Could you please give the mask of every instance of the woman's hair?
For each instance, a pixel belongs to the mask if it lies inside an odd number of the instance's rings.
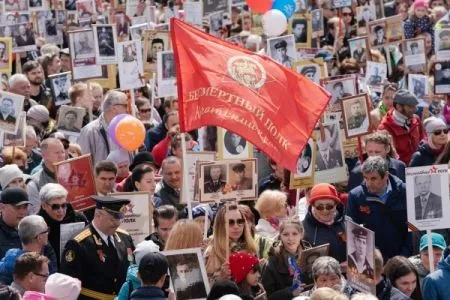
[[[348,74],[359,73],[361,68],[360,64],[356,59],[352,58],[347,58],[343,60],[340,66],[340,73],[343,74]]]
[[[26,153],[17,147],[11,147],[10,146],[3,148],[3,149],[1,153],[3,160],[3,164],[5,165],[9,164],[13,164],[15,160],[22,160],[25,165],[27,161],[27,157]],[[12,149],[15,148],[14,150]]]
[[[265,190],[259,197],[256,202],[255,207],[260,214],[262,218],[267,218],[272,216],[276,214],[286,207],[287,198],[286,194],[277,190]]]
[[[436,159],[435,164],[448,164],[450,161],[450,141],[448,141],[443,150]]]
[[[252,236],[254,236],[255,232],[256,219],[254,214],[251,209],[248,205],[240,204],[239,203],[238,208],[246,220],[247,221],[247,225],[249,225]],[[251,222],[251,224],[248,223]]]
[[[321,287],[323,288],[319,288],[312,293],[309,299],[310,300],[348,300],[347,296],[331,288],[327,287]]]
[[[318,258],[313,262],[312,269],[312,277],[315,282],[319,276],[322,275],[329,275],[334,274],[340,276],[342,276],[341,268],[339,263],[335,258],[328,256],[323,256]]]
[[[78,157],[82,155],[82,151],[80,145],[75,143],[70,143],[69,146],[69,151],[72,150],[77,153]]]
[[[391,282],[394,287],[396,287],[396,280],[404,276],[414,273],[417,281],[416,283],[416,287],[411,296],[412,300],[423,300],[420,288],[419,277],[417,270],[413,264],[405,257],[401,256],[395,256],[388,260],[384,268],[384,273]]]
[[[187,219],[183,219],[177,221],[173,227],[169,235],[165,245],[165,250],[175,250],[191,248],[196,248],[201,246],[203,239],[202,231],[199,225],[195,221]]]
[[[269,255],[272,255],[277,257],[279,263],[284,263],[284,259],[283,254],[285,253],[285,249],[283,244],[281,241],[281,236],[286,228],[290,226],[292,226],[297,229],[300,234],[302,240],[304,233],[304,228],[302,222],[296,217],[293,217],[282,220],[279,227],[279,237],[278,235],[279,242],[275,244],[274,245],[272,249],[270,249]]]
[[[48,77],[48,67],[52,64],[54,59],[57,57],[59,57],[59,53],[49,53],[40,57],[39,60],[44,72],[45,77]]]
[[[131,175],[133,190],[136,191],[137,189],[135,182],[140,182],[146,173],[153,173],[153,169],[150,166],[141,164],[134,168]]]
[[[392,158],[396,158],[397,153],[396,152],[395,145],[394,147],[392,136],[386,131],[377,131],[367,136],[366,136],[364,140],[364,144],[366,144],[369,142],[373,142],[379,144],[381,144],[388,148],[389,145],[390,149],[388,153],[387,152],[387,157]]]
[[[148,98],[144,97],[139,97],[135,100],[135,104],[139,110],[143,105],[144,105],[148,103],[150,104],[150,100]]]

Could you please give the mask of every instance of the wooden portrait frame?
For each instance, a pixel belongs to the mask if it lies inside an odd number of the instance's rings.
[[[354,96],[342,99],[341,103],[342,111],[342,118],[343,116],[345,134],[347,139],[351,139],[351,138],[365,135],[370,133],[371,124],[371,120],[369,106],[369,100],[367,94],[360,94]],[[367,122],[367,130],[356,134],[350,134],[349,124],[348,107],[355,103],[357,100],[359,104],[363,103],[364,105],[363,109],[365,114],[365,118]],[[364,124],[364,119],[362,123],[358,128]]]
[[[253,158],[253,145],[248,141],[241,137],[242,140],[245,141],[245,145],[242,152],[238,154],[234,155],[228,151],[226,146],[225,143],[225,138],[228,132],[232,133],[232,131],[219,127],[216,128],[218,129],[217,136],[217,146],[218,144],[217,158],[218,160],[241,159],[248,159]]]
[[[294,35],[294,40],[296,47],[300,47],[309,48],[311,47],[312,35],[312,23],[311,14],[295,14],[288,24],[288,34],[290,34]],[[300,21],[302,22],[300,23],[305,23],[306,37],[306,41],[304,42],[298,42],[296,39],[294,32],[294,26]]]
[[[0,39],[0,43],[4,43],[5,45],[6,57],[0,57],[1,62],[0,69],[0,73],[11,73],[12,71],[12,66],[13,58],[12,60],[13,46],[12,48],[13,41],[11,37],[1,37]],[[5,62],[5,60],[7,60],[7,64],[6,66],[2,66]]]

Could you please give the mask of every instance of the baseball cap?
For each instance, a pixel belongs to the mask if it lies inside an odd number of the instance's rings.
[[[25,190],[24,190],[20,188],[8,188],[3,191],[2,192],[0,198],[0,202],[4,204],[8,204],[17,206],[25,204],[31,204],[31,201],[29,201],[28,195]]]
[[[440,234],[433,232],[431,234],[432,246],[440,249],[444,251],[447,246],[444,237]],[[422,251],[427,248],[428,248],[428,234],[426,234],[422,236],[420,240],[420,251]]]

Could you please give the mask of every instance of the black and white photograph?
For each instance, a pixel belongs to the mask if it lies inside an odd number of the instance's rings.
[[[142,40],[145,29],[146,30],[150,29],[149,25],[148,23],[144,23],[142,24],[137,24],[129,27],[131,39],[134,40]]]
[[[19,23],[29,23],[30,21],[30,14],[28,13],[14,13],[10,12],[12,13],[7,13],[3,16],[5,25],[13,25]]]
[[[420,230],[432,230],[446,228],[450,227],[450,222],[449,218],[450,214],[450,204],[448,200],[449,186],[449,181],[447,171],[448,165],[435,165],[431,166],[406,168],[406,189],[408,222]],[[440,135],[445,136],[445,133]]]
[[[32,23],[23,23],[21,24],[17,24],[0,27],[0,36],[5,37],[11,37],[13,40],[13,52],[23,52],[35,50],[37,48],[35,42],[35,34],[34,29]]]
[[[366,68],[366,83],[367,85],[372,87],[374,91],[380,92],[382,91],[382,87],[387,77],[387,67],[386,63],[380,63],[371,61],[367,61]]]
[[[370,117],[367,94],[361,94],[353,97],[347,98],[341,101],[343,115],[344,121],[344,125],[345,133],[347,138],[351,138],[369,133],[370,129]]]
[[[184,184],[186,184],[188,191],[186,196],[185,193],[180,193],[180,203],[188,203],[189,199],[196,201],[199,201],[198,188],[198,178],[199,174],[198,170],[197,163],[201,161],[206,162],[214,162],[216,159],[216,152],[208,151],[202,151],[198,152],[190,151],[186,151],[186,157],[185,162],[182,167],[187,169],[187,174],[188,174],[186,182],[182,181],[182,189],[184,188]],[[215,192],[219,191],[222,187],[222,181],[226,181],[226,176],[224,175],[226,171],[226,167],[224,166],[222,171],[222,167],[220,167],[220,175],[218,175],[219,170],[209,170],[209,173],[206,169],[206,174],[209,174],[211,178],[219,178],[216,180],[211,179],[208,189],[204,187],[204,190],[208,192],[212,190]]]
[[[117,44],[118,54],[119,80],[121,89],[131,89],[138,88],[144,86],[143,73],[144,73],[143,68],[141,41],[139,40],[135,40],[131,41],[123,42]]]
[[[157,60],[157,53],[162,51],[166,51],[170,49],[170,41],[169,32],[167,31],[145,30],[143,35],[144,47],[144,70],[150,74],[156,72],[157,68],[156,64]]]
[[[316,144],[314,135],[313,133],[313,138],[310,138],[301,153],[298,159],[295,173],[291,172],[290,177],[290,189],[304,188],[314,186],[314,177],[316,154]]]
[[[127,41],[129,38],[129,26],[128,22],[127,17],[124,13],[117,13],[114,15],[115,25],[116,23],[117,38],[118,42]]]
[[[72,84],[71,85],[72,76],[71,72],[64,72],[66,73],[62,73],[51,75],[49,77],[51,83],[51,87],[53,96],[53,98],[55,101],[55,105],[58,106],[70,103],[71,101],[69,97],[69,89]]]
[[[445,61],[447,62],[437,62],[434,66],[433,70],[435,81],[435,94],[446,94],[450,93],[450,61]]]
[[[312,29],[311,15],[304,15],[296,14],[288,25],[288,33],[293,35],[295,42],[296,46],[301,47],[311,47]]]
[[[11,73],[12,69],[12,61],[13,63],[12,56],[12,39],[10,38],[1,37],[0,40],[0,73]]]
[[[144,17],[148,23],[150,20],[150,11],[151,1],[149,0],[127,0],[126,3],[126,15],[130,17],[131,18],[140,17]]]
[[[353,39],[349,39],[348,41],[350,49],[350,54],[352,58],[363,64],[365,64],[368,59],[368,56],[370,53],[366,36],[361,36],[363,37],[358,37]]]
[[[351,286],[361,291],[375,294],[376,279],[375,276],[374,252],[375,236],[374,232],[349,220],[346,220],[347,252],[347,271],[348,281]]]
[[[422,38],[418,39],[415,39],[403,41],[403,48],[404,60],[403,58],[405,69],[409,74],[419,73],[426,73],[426,65],[425,44],[425,40]]]
[[[376,11],[375,4],[376,3],[372,2],[371,3],[363,6],[360,6],[356,7],[357,34],[367,34],[367,30],[366,30],[369,23],[377,19],[376,16]]]
[[[62,33],[64,29],[63,25],[61,25],[57,24],[57,22],[56,18],[50,18],[45,21],[45,30],[44,35],[48,43],[53,43],[58,45],[62,45],[63,43],[63,35]]]
[[[117,63],[117,52],[116,47],[117,43],[116,24],[108,24],[106,25],[94,25],[93,27],[95,42],[96,62],[100,65],[109,64],[113,64]]]
[[[228,130],[222,128],[218,128],[218,159],[247,159],[253,157],[253,146],[242,137]]]
[[[419,106],[424,106],[425,104],[425,98],[429,95],[429,91],[428,76],[424,75],[414,74],[409,74],[408,77],[408,90],[411,92],[418,98],[419,102]]]
[[[292,68],[292,64],[296,59],[296,51],[295,40],[294,35],[290,34],[292,35],[287,35],[279,37],[267,39],[267,43],[268,51],[268,56],[270,57],[280,64],[288,68]]]
[[[157,71],[158,85],[158,95],[161,97],[169,97],[173,96],[173,97],[177,96],[176,76],[176,72],[173,51],[163,51],[157,53],[157,67],[158,73]]]
[[[25,0],[20,0],[22,1],[16,0],[4,0],[4,10],[5,14],[7,12],[28,12],[29,8],[29,2]]]
[[[57,123],[57,127],[58,131],[62,131],[66,134],[75,134],[80,133],[84,116],[85,116],[86,112],[84,108],[64,105],[60,107],[59,112]]]
[[[176,300],[201,299],[206,299],[207,295],[209,292],[209,284],[203,259],[202,253],[200,248],[190,248],[192,249],[187,249],[167,251],[161,253],[166,257],[169,264],[169,269],[171,285],[173,288]]]
[[[223,21],[223,12],[214,12],[216,13],[211,13],[209,16],[209,34],[214,35],[212,36],[220,37],[222,33]]]
[[[27,113],[23,112],[21,114],[19,123],[16,134],[10,133],[2,133],[3,140],[3,147],[13,146],[16,147],[24,147],[26,146],[25,141],[26,143],[26,114]]]
[[[325,89],[331,93],[332,97],[329,103],[330,109],[333,112],[341,110],[340,100],[348,97],[356,95],[357,91],[356,86],[356,77],[350,76],[346,77],[334,79],[330,78],[330,79],[321,79],[321,84]]]
[[[32,11],[44,10],[45,8],[45,1],[41,0],[29,0],[29,10]]]
[[[85,21],[91,21],[92,17],[94,16],[96,12],[95,5],[95,1],[93,0],[77,0],[76,3],[77,17],[80,22]]]
[[[300,269],[305,275],[310,277],[311,275],[312,269],[312,265],[316,259],[323,256],[327,256],[329,253],[329,248],[330,244],[324,244],[319,246],[305,249],[301,252],[299,264]]]
[[[315,64],[310,64],[308,65],[303,65],[299,71],[300,71],[300,75],[301,74],[308,78],[312,81],[319,84],[321,75],[320,73],[320,69],[319,65]]]
[[[320,84],[320,79],[326,77],[327,73],[326,63],[324,63],[323,58],[314,58],[310,59],[305,59],[297,60],[293,65],[293,70],[297,73],[302,75],[306,77],[317,84]]]
[[[3,132],[9,133],[16,134],[19,126],[20,120],[20,114],[23,110],[24,100],[24,96],[3,91],[0,91],[0,130],[5,131]]]
[[[369,33],[368,31],[369,36],[369,40],[371,47],[375,47],[375,48],[383,45],[387,43],[386,30],[386,24],[384,20],[380,21],[376,21],[369,23]]]
[[[313,37],[318,37],[323,36],[324,32],[324,26],[323,9],[316,9],[311,12],[312,26]]]
[[[92,30],[83,30],[81,31],[75,32],[73,35],[74,45],[74,49],[73,55],[75,59],[75,60],[80,59],[84,59],[95,58],[94,35]]]
[[[218,128],[215,126],[203,126],[205,127],[200,127],[198,130],[198,135],[199,139],[198,140],[200,151],[214,151],[214,152],[218,151]]]
[[[450,60],[450,28],[442,28],[440,29],[436,29],[435,32],[435,40],[434,38],[436,56],[437,60]]]
[[[205,194],[218,193],[222,193],[227,183],[227,165],[223,164],[213,164],[215,165],[205,166],[204,171],[205,179],[203,185],[204,185],[203,189]]]
[[[96,57],[94,41],[94,34],[92,29],[83,29],[69,32],[69,47],[71,55],[72,64],[73,80],[77,80],[87,78],[102,77],[102,66],[96,64]]]
[[[230,164],[228,166],[228,171],[230,176],[229,181],[232,191],[238,192],[242,197],[246,193],[250,192],[250,195],[255,194],[251,191],[256,191],[257,179],[254,175],[255,173],[254,169],[255,165],[254,166],[255,160],[243,160],[236,162],[230,161]]]
[[[331,170],[337,168],[344,166],[342,151],[339,138],[340,130],[338,125],[335,124],[323,126],[323,132],[317,135],[317,145],[316,164],[315,171]]]
[[[202,2],[185,2],[183,3],[184,15],[184,21],[188,23],[195,26],[201,26],[203,21],[203,6]]]
[[[219,11],[224,12],[228,12],[230,11],[229,2],[228,0],[204,0],[206,1],[201,1],[203,4],[203,14],[205,17],[212,13],[218,12]]]

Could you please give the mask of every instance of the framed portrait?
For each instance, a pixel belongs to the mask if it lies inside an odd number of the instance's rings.
[[[368,24],[368,33],[370,46],[373,48],[378,48],[386,43],[387,43],[386,28],[386,23],[384,19],[380,20],[374,21]]]
[[[442,61],[444,62],[439,62],[435,63],[433,70],[434,77],[435,81],[434,88],[434,93],[437,94],[446,94],[450,93],[450,61]]]
[[[416,96],[419,101],[419,106],[424,106],[426,97],[429,95],[429,81],[428,76],[424,75],[414,74],[409,74],[408,77],[408,90]]]
[[[315,38],[320,37],[324,35],[324,26],[323,9],[316,9],[311,11],[312,37]]]
[[[127,18],[127,17],[124,13],[120,12],[119,13],[115,13],[113,18],[116,25],[117,39],[118,43],[119,42],[127,41],[129,38],[129,24]]]
[[[367,134],[370,132],[371,121],[367,94],[361,94],[355,96],[344,99],[341,101],[344,123],[345,134],[347,138],[351,138]]]
[[[93,172],[92,163],[90,153],[79,157],[63,161],[55,164],[56,170],[56,176],[57,182],[65,187],[68,192],[67,198],[75,211],[82,211],[94,207],[96,202],[91,199],[91,195],[95,195],[97,194]]]
[[[187,187],[188,189],[188,196],[191,201],[198,201],[198,194],[195,192],[198,191],[198,178],[197,169],[198,171],[197,164],[199,162],[214,162],[216,159],[216,152],[208,151],[199,152],[187,151],[185,163],[183,163],[183,168],[187,167],[188,171]],[[189,199],[184,199],[184,193],[180,193],[180,203],[187,203]]]
[[[13,13],[17,12],[21,13],[22,12],[28,12],[29,10],[29,1],[19,1],[9,0],[5,0],[3,4],[4,11],[5,13],[9,12],[13,12]]]
[[[314,59],[319,52],[320,49],[316,48],[309,48],[297,47],[296,45],[296,56],[298,60],[309,59]]]
[[[127,193],[113,193],[108,195],[118,199],[125,199],[130,200],[130,204],[126,205],[126,210],[124,210],[124,217],[121,221],[119,228],[127,231],[132,238],[135,245],[145,240],[145,238],[152,233],[152,223],[154,206],[150,194],[147,192],[131,192]]]
[[[332,1],[333,7],[333,8],[337,9],[339,8],[348,7],[352,6],[352,1],[350,0],[334,0]]]
[[[203,22],[203,5],[202,1],[198,1],[200,2],[187,2],[183,3],[184,15],[184,21],[188,23],[195,26],[202,26]]]
[[[316,154],[316,143],[314,134],[313,132],[313,137],[310,138],[305,146],[298,159],[297,164],[296,172],[291,172],[290,177],[290,184],[289,188],[292,189],[311,187],[314,185],[314,177]]]
[[[206,165],[202,162],[197,163],[199,174],[199,201],[204,202],[219,201],[221,194],[226,193],[228,179],[228,175],[227,163],[211,162]]]
[[[200,151],[218,151],[217,141],[218,139],[218,128],[215,126],[203,126],[205,127],[200,127],[198,130],[198,140]]]
[[[173,51],[162,51],[157,53],[157,67],[158,97],[176,97],[177,95],[176,75],[176,71]]]
[[[217,12],[211,13],[210,13],[208,17],[209,25],[209,34],[214,35],[212,36],[220,37],[223,26],[224,12],[220,11]]]
[[[306,77],[320,86],[320,78],[327,78],[327,65],[324,63],[323,58],[314,58],[312,59],[305,59],[299,60],[294,62],[292,67],[293,71]]]
[[[244,15],[242,19],[244,25],[249,23],[250,22],[251,24],[251,33],[253,34],[260,35],[264,33],[264,31],[262,23],[262,15],[255,12],[250,12],[251,16],[251,18],[249,21],[248,18],[245,16]]]
[[[404,30],[402,17],[400,15],[396,15],[391,17],[385,18],[386,26],[386,33],[387,41],[390,43],[400,41],[404,39]]]
[[[44,35],[46,42],[51,43],[57,44],[58,45],[62,45],[63,43],[63,35],[64,25],[58,24],[57,25],[57,21],[55,17],[48,19],[45,20]]]
[[[35,31],[33,23],[15,23],[11,25],[0,26],[0,36],[5,38],[12,37],[12,42],[13,52],[23,52],[32,51],[37,49],[35,42]]]
[[[406,168],[406,184],[407,210],[408,222],[420,230],[431,230],[449,228],[450,224],[450,206],[448,201],[449,187],[449,180],[447,172],[449,166],[445,165],[434,165],[432,166]]]
[[[3,144],[2,142],[3,147],[13,146],[14,147],[25,147],[26,131],[26,113],[24,112],[20,114],[20,119],[16,134],[4,132],[2,135],[3,139]]]
[[[357,94],[357,78],[354,76],[341,76],[343,77],[338,77],[321,79],[321,84],[325,89],[331,93],[332,97],[329,103],[329,109],[333,112],[340,111],[341,107],[340,103],[341,99],[353,96]]]
[[[80,22],[87,21],[91,22],[93,16],[96,15],[95,2],[94,0],[76,0],[76,5],[77,17],[79,21]]]
[[[219,12],[229,12],[230,10],[230,5],[229,0],[209,0],[207,1],[203,0],[202,2],[203,6],[203,16],[207,17],[208,16],[212,13]]]
[[[248,159],[253,157],[253,145],[247,141],[243,138],[229,130],[218,127],[217,129],[218,131],[218,160],[229,159]]]
[[[24,96],[7,92],[5,91],[0,91],[0,130],[5,131],[3,132],[9,133],[16,134],[19,126],[21,113],[23,110],[24,100]]]
[[[375,294],[376,290],[374,257],[375,241],[375,236],[374,232],[347,219],[346,222],[347,250],[347,278],[349,285],[360,291]]]
[[[106,76],[99,78],[89,79],[88,82],[96,82],[100,84],[104,89],[116,89],[117,87],[117,81],[116,79],[117,69],[116,65],[103,65],[102,68],[102,74]]]
[[[148,23],[143,23],[145,24],[137,24],[129,27],[130,32],[131,40],[140,40],[142,41],[144,31],[150,29],[150,27]]]
[[[375,3],[374,2],[370,2],[365,5],[356,7],[356,11],[357,31],[358,35],[363,35],[367,34],[367,27],[369,23],[375,20],[377,20]]]
[[[96,57],[94,41],[94,34],[92,29],[84,29],[80,30],[68,32],[69,36],[69,47],[71,55],[72,65],[72,70],[73,80],[77,80],[98,77],[102,77],[102,70],[101,66],[96,64]]]
[[[12,44],[13,42],[11,37],[1,37],[0,40],[0,73],[11,73],[12,71]]]
[[[295,60],[297,60],[294,35],[290,34],[292,35],[287,35],[268,39],[267,42],[268,56],[280,64],[288,68],[292,68],[292,65]]]
[[[156,66],[157,58],[157,53],[161,51],[168,51],[171,47],[171,42],[168,31],[145,30],[143,34],[144,50],[144,69],[149,79],[153,72],[157,72],[157,64]]]
[[[130,89],[139,88],[145,85],[143,78],[143,64],[141,46],[141,40],[134,40],[118,43],[118,57],[119,83],[121,89]]]
[[[79,135],[82,127],[83,119],[86,113],[85,109],[81,107],[77,107],[64,105],[59,108],[58,118],[56,126],[57,130],[71,135],[75,134]]]
[[[117,41],[116,24],[103,24],[99,25],[94,25],[93,30],[95,42],[95,48],[96,60],[97,64],[101,65],[116,64],[117,62],[117,48],[116,50]]]
[[[434,41],[435,43],[436,59],[439,60],[450,60],[450,28],[442,28],[440,29],[436,28],[435,33],[435,37]]]
[[[71,86],[72,76],[71,72],[63,72],[65,73],[60,73],[49,76],[53,98],[57,107],[61,105],[70,103],[71,101],[69,97],[69,89]]]
[[[140,17],[144,17],[147,22],[151,21],[150,20],[150,8],[152,4],[152,0],[127,0],[126,3],[126,15],[130,17],[131,18]]]
[[[210,289],[202,253],[200,248],[192,248],[188,249],[165,251],[161,253],[167,258],[169,266],[170,282],[174,292],[176,300],[199,299],[206,299]]]
[[[4,25],[13,25],[19,23],[29,23],[30,21],[30,13],[26,12],[21,13],[17,13],[9,12],[10,13],[6,13],[3,15]],[[36,12],[36,14],[38,17],[44,12]],[[51,14],[51,12],[47,13],[50,14]]]
[[[288,33],[293,35],[296,46],[309,48],[311,47],[312,29],[312,19],[310,14],[295,14],[294,16],[288,25]]]
[[[387,67],[386,63],[379,63],[371,61],[367,61],[366,68],[366,83],[367,85],[372,87],[372,89],[378,92],[382,91],[383,84],[385,81],[387,77]]]
[[[367,36],[363,36],[348,40],[349,44],[350,52],[351,57],[358,61],[359,62],[364,64],[368,60],[370,60],[370,53]]]
[[[300,257],[299,266],[302,271],[306,276],[311,277],[312,271],[312,266],[315,260],[320,257],[324,256],[328,256],[330,244],[324,244],[319,246],[311,248],[306,249],[302,251]]]
[[[402,41],[402,46],[404,58],[403,60],[406,73],[413,74],[415,73],[418,74],[422,73],[423,74],[427,72],[427,61],[425,53],[425,41],[423,38],[413,39]]]

